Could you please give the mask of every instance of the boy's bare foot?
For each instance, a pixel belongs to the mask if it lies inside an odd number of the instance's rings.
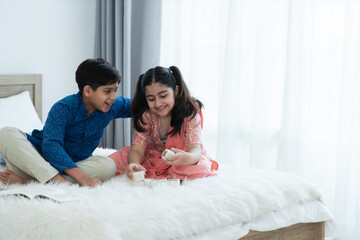
[[[19,176],[14,172],[11,170],[6,168],[3,172],[0,172],[0,182],[2,182],[8,184],[13,184],[17,183],[22,184],[26,184],[34,180],[30,179],[25,179]]]
[[[14,172],[11,170],[7,168],[2,172],[0,172],[0,182],[2,182],[8,184],[16,184],[16,183],[21,184],[25,184],[35,181],[33,182],[37,182],[37,180],[35,179],[26,179],[19,176]],[[71,184],[73,183],[69,181],[59,174],[58,174],[53,177],[53,178],[48,181],[51,182],[65,182]]]

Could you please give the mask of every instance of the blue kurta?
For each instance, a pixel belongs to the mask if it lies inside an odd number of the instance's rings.
[[[131,112],[130,107],[131,103],[131,99],[119,97],[115,101],[108,112],[95,111],[89,116],[87,116],[88,111],[84,106],[80,92],[66,97],[60,100],[53,105],[49,113],[46,121],[43,130],[33,130],[32,135],[27,134],[28,139],[51,165],[63,174],[63,170],[77,167],[76,162],[84,160],[91,156],[93,152],[100,142],[106,128],[110,121],[116,118],[124,118],[131,117]]]

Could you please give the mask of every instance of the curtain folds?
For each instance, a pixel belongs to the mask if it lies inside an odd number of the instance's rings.
[[[163,9],[162,42],[160,63],[164,65],[177,65],[182,72],[192,94],[205,103],[204,118],[203,142],[209,153],[221,164],[231,164],[296,173],[317,185],[325,197],[325,201],[334,214],[337,222],[339,239],[357,239],[360,234],[360,160],[360,64],[360,1],[302,1],[298,0],[280,1],[247,0],[239,1],[209,1],[195,0],[193,1],[163,1]]]
[[[122,76],[122,80],[118,89],[118,95],[129,98],[133,96],[138,76],[149,68],[159,64],[160,31],[161,21],[161,0],[155,0],[150,2],[123,0],[97,0],[97,8],[95,57],[101,57],[116,66]],[[111,148],[120,149],[127,145],[131,145],[131,119],[118,119],[111,122],[105,131],[104,136],[99,146]]]
[[[129,39],[124,34],[129,28],[131,24],[127,16],[130,15],[131,9],[131,5],[123,1],[112,1],[106,0],[104,1],[97,1],[96,37],[95,57],[101,57],[114,65],[119,71],[122,77],[122,80],[118,88],[118,95],[125,97],[131,97],[130,88],[132,84],[129,78],[129,56],[128,52],[131,46]],[[113,121],[112,121],[106,129],[100,144],[101,147],[119,148],[130,144],[130,121],[127,119],[118,119]]]

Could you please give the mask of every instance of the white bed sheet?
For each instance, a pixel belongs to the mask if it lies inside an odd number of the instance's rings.
[[[116,177],[100,187],[94,188],[82,188],[60,184],[55,186],[71,193],[80,193],[85,197],[79,202],[72,202],[64,204],[59,204],[48,201],[29,201],[22,199],[0,199],[0,235],[8,239],[66,239],[191,239],[195,240],[204,239],[237,239],[247,234],[249,229],[261,231],[273,230],[302,222],[313,222],[326,221],[328,226],[332,224],[332,215],[322,202],[322,197],[318,190],[310,183],[291,174],[264,171],[247,168],[237,168],[220,165],[219,176],[187,181],[177,188],[162,185],[151,189],[143,186],[131,186],[125,176]],[[32,184],[25,186],[9,186],[11,187],[40,188],[55,187],[51,184],[44,185]],[[108,151],[100,151],[101,154],[108,154]],[[21,222],[17,216],[21,216]]]
[[[315,200],[304,203],[301,203],[278,211],[272,212],[264,216],[249,222],[233,224],[215,229],[189,238],[189,240],[203,240],[210,239],[208,240],[227,239],[238,239],[248,234],[250,230],[259,231],[270,231],[290,226],[299,223],[308,223],[325,221],[326,223],[325,230],[326,228],[326,234],[331,235],[334,233],[335,225],[332,219],[332,214],[320,201]]]

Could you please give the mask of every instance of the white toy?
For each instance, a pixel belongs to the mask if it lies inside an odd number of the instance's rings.
[[[168,185],[166,186],[176,187],[180,186],[180,180],[178,179],[145,179],[145,172],[143,171],[139,171],[137,172],[133,172],[133,177],[132,181],[128,182],[133,186],[145,186],[151,188],[157,187],[159,186],[163,186]],[[170,157],[168,156],[172,156],[175,154],[173,152],[169,150],[165,150],[162,155],[163,155],[163,158]]]
[[[144,181],[145,177],[145,172],[143,171],[139,171],[137,172],[133,172],[133,181]]]
[[[174,155],[175,155],[175,153],[168,149],[165,149],[162,153],[161,158],[162,156],[162,159],[166,160],[168,158]]]

